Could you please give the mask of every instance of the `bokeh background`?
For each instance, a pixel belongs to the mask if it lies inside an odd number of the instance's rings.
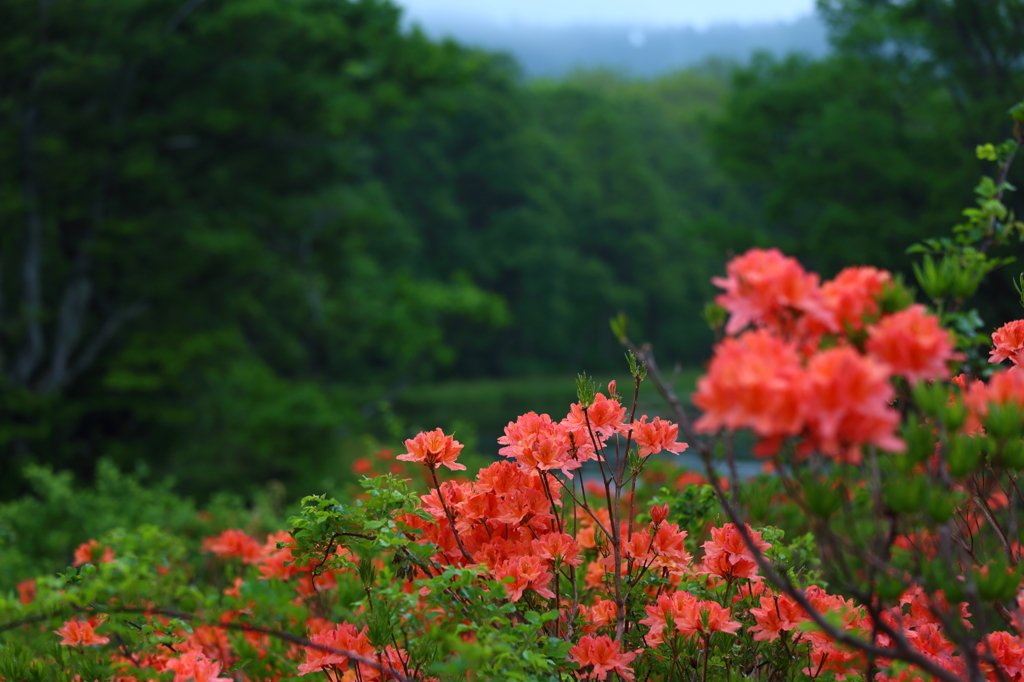
[[[926,236],[944,236],[959,219],[982,169],[973,146],[1008,137],[1006,109],[1024,94],[1024,1],[1012,0],[737,0],[718,2],[527,0],[409,0],[405,6],[382,0],[0,0],[0,498],[27,491],[26,464],[44,464],[89,482],[100,461],[162,481],[199,500],[224,489],[248,495],[271,486],[289,498],[327,490],[351,476],[355,459],[428,428],[444,427],[481,457],[493,456],[502,425],[527,409],[565,414],[579,371],[606,380],[626,375],[622,352],[607,321],[624,312],[633,339],[650,342],[685,394],[708,356],[712,335],[701,314],[728,257],[752,246],[777,245],[827,277],[849,264],[872,264],[907,272],[906,246]],[[1016,316],[1012,265],[988,281],[981,313],[993,327]],[[644,394],[643,411],[657,412],[657,400]]]

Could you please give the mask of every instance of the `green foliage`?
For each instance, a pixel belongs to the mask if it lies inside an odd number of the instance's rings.
[[[811,532],[796,536],[790,541],[786,541],[786,532],[779,528],[769,527],[763,533],[763,539],[772,544],[772,548],[766,551],[766,556],[777,568],[782,570],[793,584],[805,588],[810,585],[828,586],[822,575],[820,554],[815,537]]]
[[[1006,145],[978,145],[1003,133],[1006,103],[1024,91],[1024,76],[1019,63],[1024,50],[1011,27],[1024,11],[1017,0],[990,2],[927,0],[821,0],[818,4],[830,30],[835,53],[824,60],[758,58],[735,73],[733,87],[714,129],[715,148],[723,165],[746,190],[755,194],[761,213],[750,240],[777,245],[827,277],[847,265],[869,263],[910,275],[911,260],[902,255],[906,248],[930,234],[945,233],[949,217],[969,200],[964,191],[978,171],[962,159],[960,149],[977,147],[979,158],[1000,162],[1009,151]],[[991,216],[1013,209],[992,200],[1001,180],[979,186],[979,207],[968,212],[963,231],[975,230]],[[982,316],[994,323],[1016,314],[997,293],[1009,283],[997,276],[983,286]],[[957,289],[962,293],[977,285],[978,267]],[[994,266],[1011,252],[1005,248],[992,252]]]
[[[225,494],[216,496],[201,516],[192,500],[184,499],[171,491],[171,481],[147,483],[144,476],[121,473],[110,460],[100,460],[91,485],[81,485],[68,470],[56,473],[47,467],[27,466],[23,474],[31,486],[31,494],[0,504],[0,592],[10,589],[18,581],[40,573],[52,572],[69,564],[75,547],[89,538],[103,538],[114,532],[118,537],[143,526],[155,526],[193,538],[227,524],[241,525],[255,530],[273,527],[280,522],[280,501],[270,491],[260,496],[252,509],[247,509],[241,499]]]
[[[42,11],[14,0],[0,4],[0,188],[0,308],[0,447],[13,463],[41,462],[88,476],[104,455],[126,468],[141,458],[190,494],[205,496],[224,486],[251,493],[270,480],[281,481],[292,495],[349,476],[350,442],[366,433],[399,441],[417,427],[451,426],[450,412],[403,387],[454,379],[443,391],[487,394],[481,413],[501,398],[467,381],[615,369],[618,343],[602,321],[622,312],[668,361],[694,365],[705,357],[722,311],[703,305],[729,252],[755,244],[780,246],[826,276],[851,263],[872,263],[914,275],[904,251],[970,200],[963,190],[977,170],[958,153],[968,144],[983,162],[1001,164],[1014,150],[1009,143],[986,145],[1021,87],[1020,46],[1005,26],[1020,13],[1019,1],[999,0],[973,12],[971,2],[830,0],[821,3],[837,49],[827,60],[757,58],[730,77],[720,63],[642,81],[600,71],[526,83],[513,61],[401,29],[399,10],[387,0],[211,1],[131,0],[46,3]],[[966,295],[1012,255],[1005,244],[984,257],[929,242],[919,284],[928,296]],[[1021,234],[1008,191],[1021,175],[984,180],[951,243],[989,233]],[[980,283],[980,305],[954,320],[963,340],[989,333],[981,324],[1014,316],[998,294],[1011,284],[998,275]],[[493,419],[460,412],[460,428],[487,442],[513,408]],[[3,497],[28,490],[28,482],[12,475],[0,481]]]
[[[185,5],[169,0],[120,0],[110,3],[48,3],[40,9],[15,2],[2,3],[1,64],[0,222],[12,226],[0,235],[0,388],[4,396],[0,444],[21,460],[36,459],[86,472],[101,453],[125,463],[140,454],[194,492],[207,493],[228,481],[294,480],[298,466],[331,455],[338,427],[358,422],[358,405],[340,385],[378,385],[453,359],[444,341],[444,321],[454,314],[489,324],[505,320],[503,303],[462,275],[415,272],[421,252],[417,234],[401,219],[374,171],[373,138],[405,126],[423,110],[423,91],[459,86],[487,61],[466,50],[400,31],[398,10],[383,1],[218,2]],[[215,456],[222,465],[219,475],[197,469]]]
[[[672,354],[688,361],[702,356],[710,335],[684,322],[698,311],[733,224],[744,222],[748,203],[720,175],[700,132],[725,93],[725,80],[713,70],[687,72],[644,83],[604,73],[580,74],[565,82],[524,85],[510,61],[400,30],[398,9],[383,0],[272,2],[179,4],[168,0],[118,0],[112,3],[48,3],[42,13],[8,1],[0,34],[0,118],[0,222],[14,226],[0,237],[0,444],[17,462],[40,461],[87,475],[100,455],[126,466],[141,457],[190,493],[206,495],[225,485],[250,491],[273,478],[296,492],[315,484],[311,469],[340,481],[348,465],[341,441],[374,425],[364,421],[404,383],[434,378],[533,374],[572,367],[609,368],[615,343],[600,321],[622,309]],[[27,489],[14,476],[0,484],[0,495]]]
[[[688,540],[696,547],[706,528],[717,520],[720,509],[712,487],[707,485],[689,485],[677,491],[666,488],[661,489],[653,498],[649,504],[654,505],[668,504],[671,512],[670,521],[677,524],[688,532]]]
[[[427,251],[421,267],[439,273],[466,271],[480,285],[500,294],[508,303],[512,324],[500,330],[462,324],[456,329],[460,360],[444,375],[469,376],[521,375],[578,368],[608,369],[618,346],[601,321],[625,310],[648,336],[685,362],[702,357],[711,335],[684,322],[699,310],[709,291],[708,279],[734,234],[750,213],[748,201],[725,182],[702,136],[707,119],[715,114],[726,87],[723,75],[711,69],[683,72],[648,82],[630,80],[605,72],[581,73],[562,81],[541,81],[522,87],[510,65],[495,61],[467,90],[430,94],[430,100],[452,109],[452,116],[422,117],[402,133],[384,138],[381,168],[398,208],[422,236]]]

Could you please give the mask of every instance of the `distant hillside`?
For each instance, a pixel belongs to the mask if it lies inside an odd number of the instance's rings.
[[[662,28],[619,26],[579,26],[549,27],[517,23],[499,24],[484,19],[439,14],[414,16],[411,21],[419,24],[432,37],[451,37],[462,43],[514,54],[528,76],[557,77],[577,68],[609,68],[639,76],[652,76],[714,58],[744,61],[756,51],[765,50],[778,54],[799,52],[819,57],[828,51],[826,29],[817,17],[809,16],[792,22],[748,25],[728,24],[714,25],[704,30],[687,27]]]

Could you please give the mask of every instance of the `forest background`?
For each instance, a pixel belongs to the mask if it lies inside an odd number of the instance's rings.
[[[487,456],[503,422],[528,409],[558,413],[573,399],[573,374],[625,375],[622,355],[607,320],[624,312],[633,335],[651,342],[665,365],[678,365],[681,391],[709,355],[713,334],[701,318],[711,283],[730,256],[752,246],[778,246],[827,278],[849,264],[872,264],[908,274],[910,243],[948,232],[981,169],[963,150],[1005,136],[1005,108],[1024,93],[1024,6],[1020,0],[820,0],[832,48],[824,57],[759,55],[745,64],[712,63],[646,79],[599,71],[528,80],[511,57],[434,39],[403,25],[398,8],[381,0],[45,0],[0,0],[0,67],[0,498],[27,491],[26,464],[50,465],[89,481],[100,459],[175,479],[178,490],[201,498],[221,489],[248,494],[272,482],[291,499],[347,478],[358,455],[438,425]],[[984,318],[994,328],[1017,316],[1013,265],[986,281]]]

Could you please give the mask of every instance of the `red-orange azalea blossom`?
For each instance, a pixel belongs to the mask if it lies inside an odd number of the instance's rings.
[[[733,259],[726,267],[727,278],[713,277],[712,282],[726,291],[716,297],[716,302],[731,314],[724,332],[733,336],[749,325],[769,327],[784,332],[792,331],[795,321],[803,317],[812,319],[823,328],[830,330],[836,329],[835,317],[826,304],[817,274],[807,273],[796,259],[784,256],[777,248],[764,250],[755,248]]]
[[[463,446],[451,436],[446,436],[439,427],[433,431],[421,432],[415,438],[404,441],[408,452],[397,457],[398,460],[421,463],[432,469],[436,469],[443,464],[451,470],[465,470],[466,466],[455,462]]]
[[[343,623],[325,628],[311,635],[310,642],[337,650],[333,652],[310,647],[305,647],[306,661],[298,666],[300,676],[313,672],[335,669],[347,671],[350,658],[341,651],[357,654],[370,660],[376,655],[369,641],[366,626],[361,632],[353,624]],[[368,666],[359,664],[360,670],[369,670]]]
[[[990,352],[990,363],[998,363],[1009,359],[1014,366],[1020,366],[1024,357],[1024,320],[1017,320],[1005,324],[992,334],[992,339],[994,347]]]
[[[901,415],[888,405],[895,395],[895,390],[889,380],[888,368],[869,356],[863,356],[849,346],[829,349],[816,355],[808,364],[808,428],[811,436],[804,445],[805,450],[814,448],[843,462],[858,464],[862,459],[861,447],[867,443],[892,452],[901,452],[906,446],[895,433]]]
[[[113,550],[109,547],[104,547],[102,553],[98,557],[97,554],[100,546],[97,540],[91,539],[77,547],[74,554],[73,566],[81,566],[87,563],[108,563],[113,561],[115,557]]]
[[[747,547],[737,527],[730,523],[718,528],[711,528],[711,540],[705,542],[702,546],[705,551],[703,564],[699,572],[703,574],[715,575],[729,579],[742,578],[759,580],[759,570],[754,556]],[[773,546],[762,540],[762,533],[745,526],[753,545],[762,553]]]
[[[737,338],[726,338],[717,346],[706,375],[697,380],[697,390],[692,399],[694,404],[704,412],[694,425],[699,431],[712,432],[722,428],[733,429],[750,428],[760,436],[767,438],[796,435],[803,427],[807,404],[801,359],[794,345],[765,330],[748,331]]]
[[[95,629],[102,622],[97,618],[91,618],[85,621],[75,617],[64,623],[65,624],[54,632],[62,637],[60,644],[70,646],[97,646],[109,643],[109,638],[96,633]]]
[[[577,644],[571,648],[569,653],[570,659],[576,661],[582,667],[594,667],[583,678],[588,679],[605,680],[609,672],[613,672],[623,679],[632,682],[634,678],[630,665],[636,656],[635,652],[620,652],[620,643],[605,635],[596,637],[591,635],[584,635]]]
[[[861,331],[865,325],[865,320],[869,320],[879,314],[878,297],[882,294],[885,287],[893,278],[889,272],[868,266],[856,266],[844,269],[832,280],[822,284],[822,292],[829,310],[833,312],[840,327],[840,331]]]
[[[950,375],[948,363],[960,357],[954,350],[955,344],[951,333],[941,327],[938,318],[928,313],[924,306],[918,304],[886,317],[868,328],[867,351],[887,365],[893,374],[903,376],[913,385],[921,380],[948,379]]]
[[[199,682],[233,682],[233,677],[219,677],[221,666],[220,662],[208,660],[200,650],[192,650],[183,654],[178,658],[173,658],[167,661],[167,669],[175,672],[174,682],[184,682],[188,681]]]
[[[688,444],[676,441],[678,434],[678,425],[668,421],[663,420],[659,417],[655,417],[651,422],[647,422],[647,416],[643,415],[640,419],[630,424],[633,440],[638,446],[640,457],[644,457],[664,451],[679,454],[687,449]]]

